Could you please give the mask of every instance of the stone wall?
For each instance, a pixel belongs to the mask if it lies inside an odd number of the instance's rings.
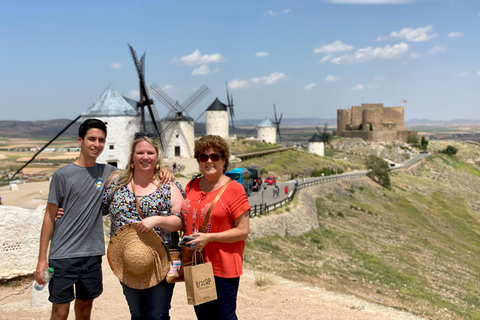
[[[276,214],[272,213],[264,216],[260,216],[250,219],[250,230],[248,240],[256,240],[265,237],[277,235],[284,237],[285,236],[300,236],[310,231],[310,230],[319,228],[319,223],[316,211],[315,197],[316,199],[315,191],[317,188],[313,187],[311,188],[305,188],[298,192],[299,204],[293,208],[290,212],[286,212],[282,214]]]
[[[40,232],[45,211],[45,206],[40,206],[34,210],[26,209],[18,207],[1,205],[0,208],[0,233],[1,237],[0,241],[1,245],[0,254],[0,279],[8,279],[33,273],[36,268],[38,255]]]

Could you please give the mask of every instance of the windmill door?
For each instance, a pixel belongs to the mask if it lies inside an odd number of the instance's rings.
[[[175,157],[179,157],[181,156],[180,153],[180,146],[175,146]]]

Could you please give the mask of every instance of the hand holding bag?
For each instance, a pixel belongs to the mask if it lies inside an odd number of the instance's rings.
[[[211,262],[200,262],[194,260],[194,265],[185,267],[184,272],[187,301],[188,305],[197,305],[212,301],[217,299],[216,285]],[[199,265],[195,263],[199,262]]]

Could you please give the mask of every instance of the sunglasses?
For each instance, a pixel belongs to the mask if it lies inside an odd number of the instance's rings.
[[[156,139],[157,137],[157,135],[153,133],[147,133],[141,132],[137,132],[136,134],[135,132],[134,139],[136,139],[146,137],[150,138],[151,139]]]
[[[216,152],[209,154],[202,153],[198,155],[198,160],[201,162],[207,162],[209,158],[210,159],[214,162],[218,161],[224,156],[220,153]]]

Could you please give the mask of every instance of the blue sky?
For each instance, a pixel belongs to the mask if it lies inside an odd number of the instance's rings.
[[[189,114],[196,119],[216,97],[226,103],[225,82],[227,80],[234,100],[236,119],[254,119],[273,118],[273,103],[285,118],[315,117],[322,118],[336,118],[336,110],[366,103],[382,103],[386,106],[405,105],[405,119],[451,120],[456,119],[480,119],[477,113],[480,96],[480,0],[355,0],[281,1],[121,0],[64,0],[58,1],[18,0],[2,0],[0,4],[0,37],[2,46],[0,60],[1,120],[41,120],[61,118],[73,119],[93,103],[111,83],[123,95],[138,99],[138,80],[127,43],[131,44],[139,56],[146,51],[146,81],[148,86],[155,83],[162,88],[174,99],[182,103],[204,83],[212,92]],[[161,103],[156,102],[160,117],[168,111]]]

